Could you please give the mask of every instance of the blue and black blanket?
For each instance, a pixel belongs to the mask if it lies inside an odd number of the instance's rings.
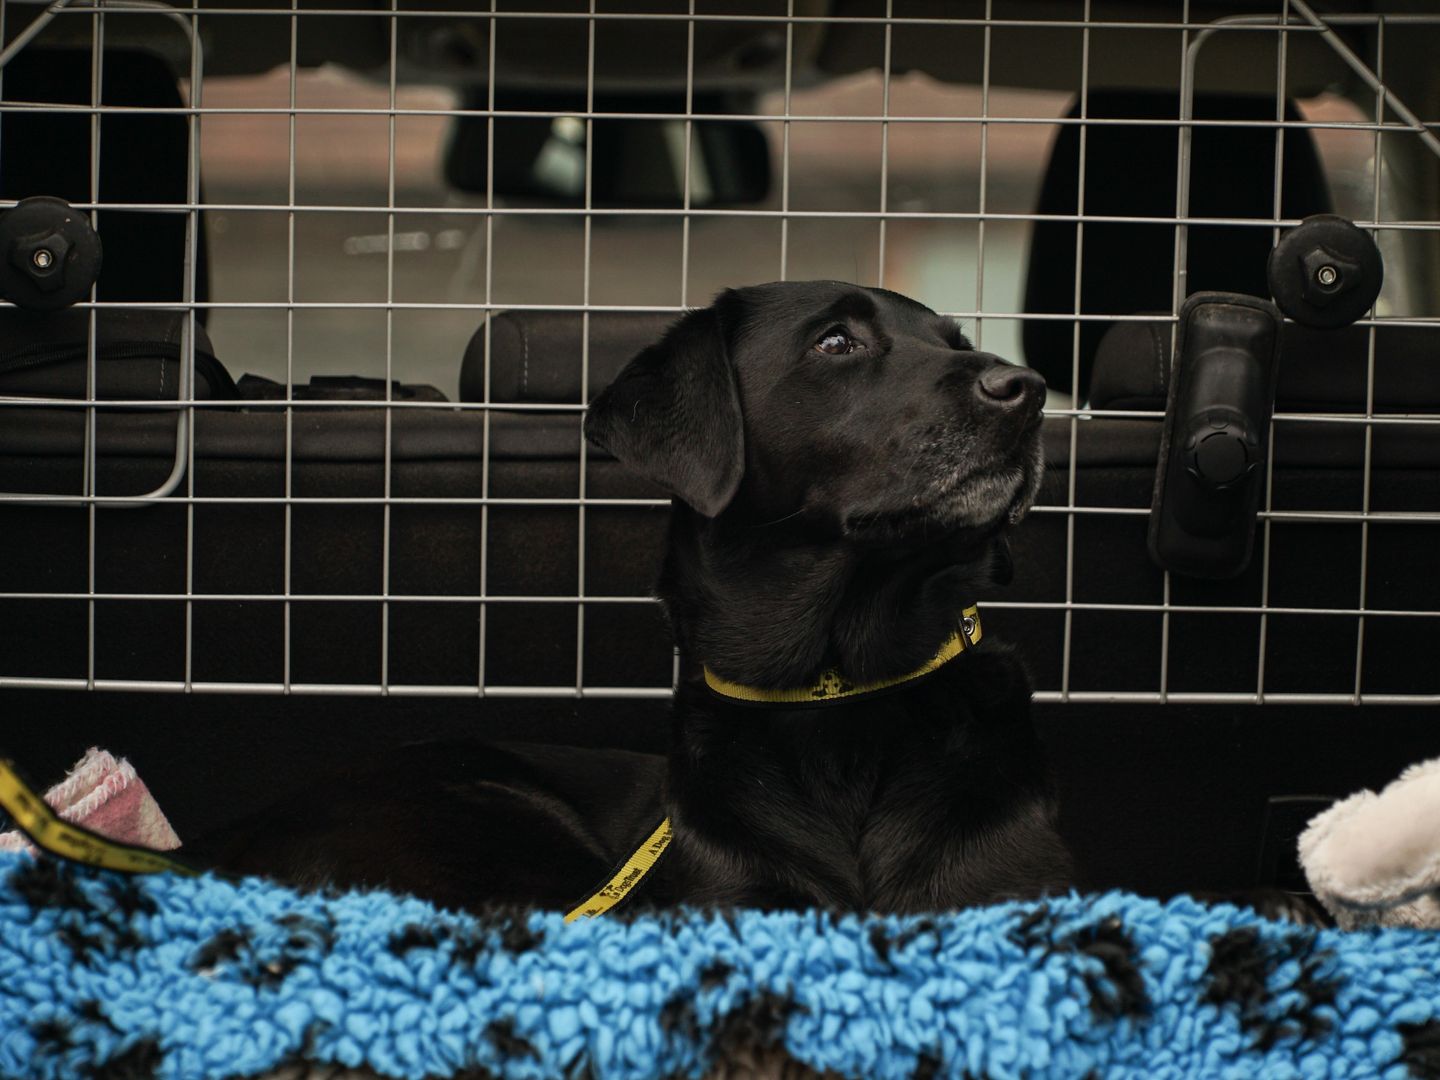
[[[786,1062],[849,1077],[1440,1077],[1440,934],[1417,931],[1342,933],[1266,921],[1244,910],[1181,899],[1165,904],[1118,893],[1011,904],[924,918],[719,910],[613,916],[566,925],[556,913],[504,912],[473,918],[388,894],[306,895],[256,880],[119,875],[21,855],[0,855],[0,1075],[25,1079],[261,1076],[287,1066],[337,1064],[385,1077],[699,1077],[736,1056],[764,1049]]]

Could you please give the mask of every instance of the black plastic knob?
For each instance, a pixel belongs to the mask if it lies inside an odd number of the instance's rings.
[[[1339,328],[1353,323],[1372,308],[1383,284],[1383,261],[1371,235],[1344,218],[1334,215],[1314,215],[1284,234],[1270,255],[1266,271],[1269,287],[1280,311],[1297,322],[1316,328]]]
[[[1230,409],[1215,408],[1197,418],[1187,434],[1184,446],[1186,471],[1199,483],[1210,490],[1222,491],[1244,481],[1257,467],[1260,457],[1260,442],[1242,416]]]
[[[0,215],[0,296],[23,308],[35,310],[58,310],[86,297],[101,270],[103,251],[100,239],[90,224],[87,215],[74,209],[63,200],[45,195],[25,199]]]

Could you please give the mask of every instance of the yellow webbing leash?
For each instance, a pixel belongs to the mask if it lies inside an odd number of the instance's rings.
[[[194,877],[198,872],[155,851],[117,842],[63,820],[18,774],[10,762],[0,759],[0,807],[35,846],[61,858],[100,868],[129,873],[169,872]],[[673,835],[670,821],[666,817],[629,859],[592,895],[565,915],[565,922],[603,914],[631,894],[647,876],[671,842]]]
[[[563,919],[567,924],[581,917],[591,918],[603,914],[630,894],[649,873],[671,842],[673,833],[670,821],[667,817],[613,875],[595,893],[568,912]]]
[[[169,872],[195,877],[199,872],[152,850],[114,841],[61,819],[35,791],[21,779],[11,763],[0,758],[0,807],[35,846],[61,858],[100,868],[129,873]],[[565,922],[603,914],[631,894],[653,868],[674,837],[667,817],[608,881],[565,916]]]
[[[198,872],[155,851],[110,840],[89,830],[65,821],[19,777],[12,764],[0,758],[0,807],[36,847],[61,858],[104,869],[130,873],[170,872],[194,877]]]
[[[716,695],[745,702],[794,704],[824,702],[855,697],[888,689],[931,673],[980,642],[982,634],[978,606],[972,605],[964,610],[962,628],[951,635],[933,658],[914,671],[893,678],[866,683],[854,683],[836,671],[828,671],[812,686],[789,689],[771,689],[752,687],[723,678],[706,667],[704,673],[706,684]]]

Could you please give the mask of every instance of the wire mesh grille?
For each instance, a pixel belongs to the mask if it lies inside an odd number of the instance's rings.
[[[1440,606],[1422,557],[1437,522],[1434,411],[1381,400],[1391,332],[1437,365],[1440,226],[1432,180],[1440,143],[1409,92],[1428,67],[1414,43],[1437,40],[1440,15],[1324,14],[1297,0],[1243,6],[967,3],[946,12],[900,1],[625,4],[342,7],[5,2],[0,59],[0,176],[28,152],[16,130],[80,122],[85,190],[67,193],[108,241],[117,220],[184,222],[181,240],[162,254],[181,269],[169,296],[101,287],[79,304],[81,392],[2,392],[3,527],[13,547],[0,604],[10,635],[0,686],[233,692],[665,697],[677,671],[647,581],[668,500],[627,483],[586,447],[577,427],[602,345],[747,281],[827,276],[898,289],[964,322],[976,346],[1032,362],[1031,328],[1061,332],[1074,397],[1051,393],[1048,492],[1033,512],[1022,553],[1049,568],[988,600],[996,629],[1022,638],[1044,701],[1440,703],[1434,671],[1395,675],[1382,661],[1392,643],[1435,633]],[[1158,432],[1158,407],[1098,407],[1083,393],[1094,333],[1133,323],[1170,335],[1190,285],[1192,238],[1226,227],[1277,238],[1298,220],[1287,208],[1288,143],[1313,146],[1337,208],[1376,236],[1390,268],[1379,303],[1360,321],[1365,389],[1352,403],[1286,401],[1277,409],[1252,571],[1234,585],[1180,581],[1145,562],[1146,463],[1127,449]],[[1163,229],[1172,252],[1166,309],[1094,310],[1087,248],[1107,227]],[[106,392],[106,319],[144,311],[174,315],[177,388]],[[1243,131],[1268,140],[1263,213],[1228,214],[1203,206],[1196,149],[1208,136]],[[1168,212],[1115,212],[1089,177],[1126,137],[1160,131],[1175,145],[1158,169],[1175,196]],[[119,194],[107,171],[126,154],[158,169],[154,148],[105,135],[128,121],[168,124],[175,186]],[[136,51],[163,62],[178,88],[172,101],[111,92],[106,73]],[[1064,305],[1032,305],[1040,229],[1066,229]],[[726,194],[746,131],[760,137],[764,175],[750,194]],[[1063,142],[1073,154],[1073,208],[1042,203]],[[1211,115],[1197,103],[1229,93],[1265,103],[1262,112]],[[260,373],[223,396],[204,364],[211,351],[227,368]],[[38,317],[8,308],[10,356],[22,355]],[[566,317],[577,322],[573,349],[525,336]],[[566,370],[567,401],[532,390],[545,366]],[[1115,92],[1170,96],[1172,114],[1138,111]],[[540,140],[521,177],[513,151],[527,131]],[[33,192],[6,177],[5,207]],[[1207,182],[1245,183],[1209,162]],[[1118,661],[1107,642],[1147,644]],[[55,92],[63,66],[78,90]]]

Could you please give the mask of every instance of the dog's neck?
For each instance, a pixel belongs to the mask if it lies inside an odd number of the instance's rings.
[[[798,527],[754,527],[721,519],[705,519],[682,505],[672,513],[669,547],[659,587],[686,663],[706,666],[724,678],[755,687],[780,689],[808,685],[824,671],[835,670],[861,683],[894,678],[924,665],[959,626],[964,610],[990,572],[989,544],[973,537],[948,536],[923,544],[869,550],[844,540],[817,539]]]

